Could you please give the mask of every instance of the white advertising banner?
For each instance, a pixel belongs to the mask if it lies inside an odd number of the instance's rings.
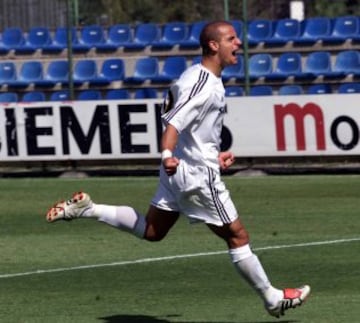
[[[161,100],[143,100],[54,102],[0,104],[0,161],[43,160],[77,160],[158,158],[162,128],[160,114]],[[237,157],[258,157],[360,155],[359,134],[360,118],[359,95],[355,94],[332,95],[275,96],[227,98],[227,106],[222,139],[222,150],[232,150]]]

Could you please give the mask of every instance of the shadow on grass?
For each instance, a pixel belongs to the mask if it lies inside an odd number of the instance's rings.
[[[151,316],[141,315],[114,315],[112,316],[102,317],[98,319],[103,321],[105,323],[170,323],[174,322],[181,323],[215,323],[212,321],[176,321],[165,319],[163,319]],[[236,321],[238,323],[295,323],[300,321],[294,320],[287,320],[283,321],[275,320],[270,321]],[[221,322],[215,322],[218,323],[234,323],[235,321],[223,321]],[[179,315],[169,315],[169,317],[179,317]]]

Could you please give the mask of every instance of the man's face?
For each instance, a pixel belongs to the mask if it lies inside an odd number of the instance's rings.
[[[231,26],[227,25],[224,25],[219,28],[220,34],[219,32],[220,37],[218,43],[219,45],[218,52],[222,67],[235,64],[237,63],[237,52],[240,48],[241,44],[242,44],[236,33],[235,29]]]

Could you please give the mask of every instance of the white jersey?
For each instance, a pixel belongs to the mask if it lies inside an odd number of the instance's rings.
[[[182,159],[190,165],[203,165],[219,171],[219,166],[218,157],[220,150],[221,134],[225,109],[225,92],[222,80],[199,63],[188,68],[181,76],[175,84],[171,86],[168,96],[164,104],[162,117],[165,124],[170,124],[176,128],[179,134],[177,145],[174,154],[177,158]]]

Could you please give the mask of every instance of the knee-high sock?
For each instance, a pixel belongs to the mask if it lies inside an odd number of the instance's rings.
[[[273,287],[270,282],[258,258],[251,250],[249,245],[245,245],[235,249],[230,249],[229,252],[231,258],[237,270],[245,279],[260,295],[263,299],[266,304],[271,305],[275,305],[283,296],[283,292],[280,290]]]
[[[146,226],[146,221],[144,216],[135,211],[132,207],[126,206],[114,206],[98,204],[94,204],[93,211],[91,216],[96,218],[100,221],[108,224],[121,230],[131,233],[140,238],[144,237]]]

